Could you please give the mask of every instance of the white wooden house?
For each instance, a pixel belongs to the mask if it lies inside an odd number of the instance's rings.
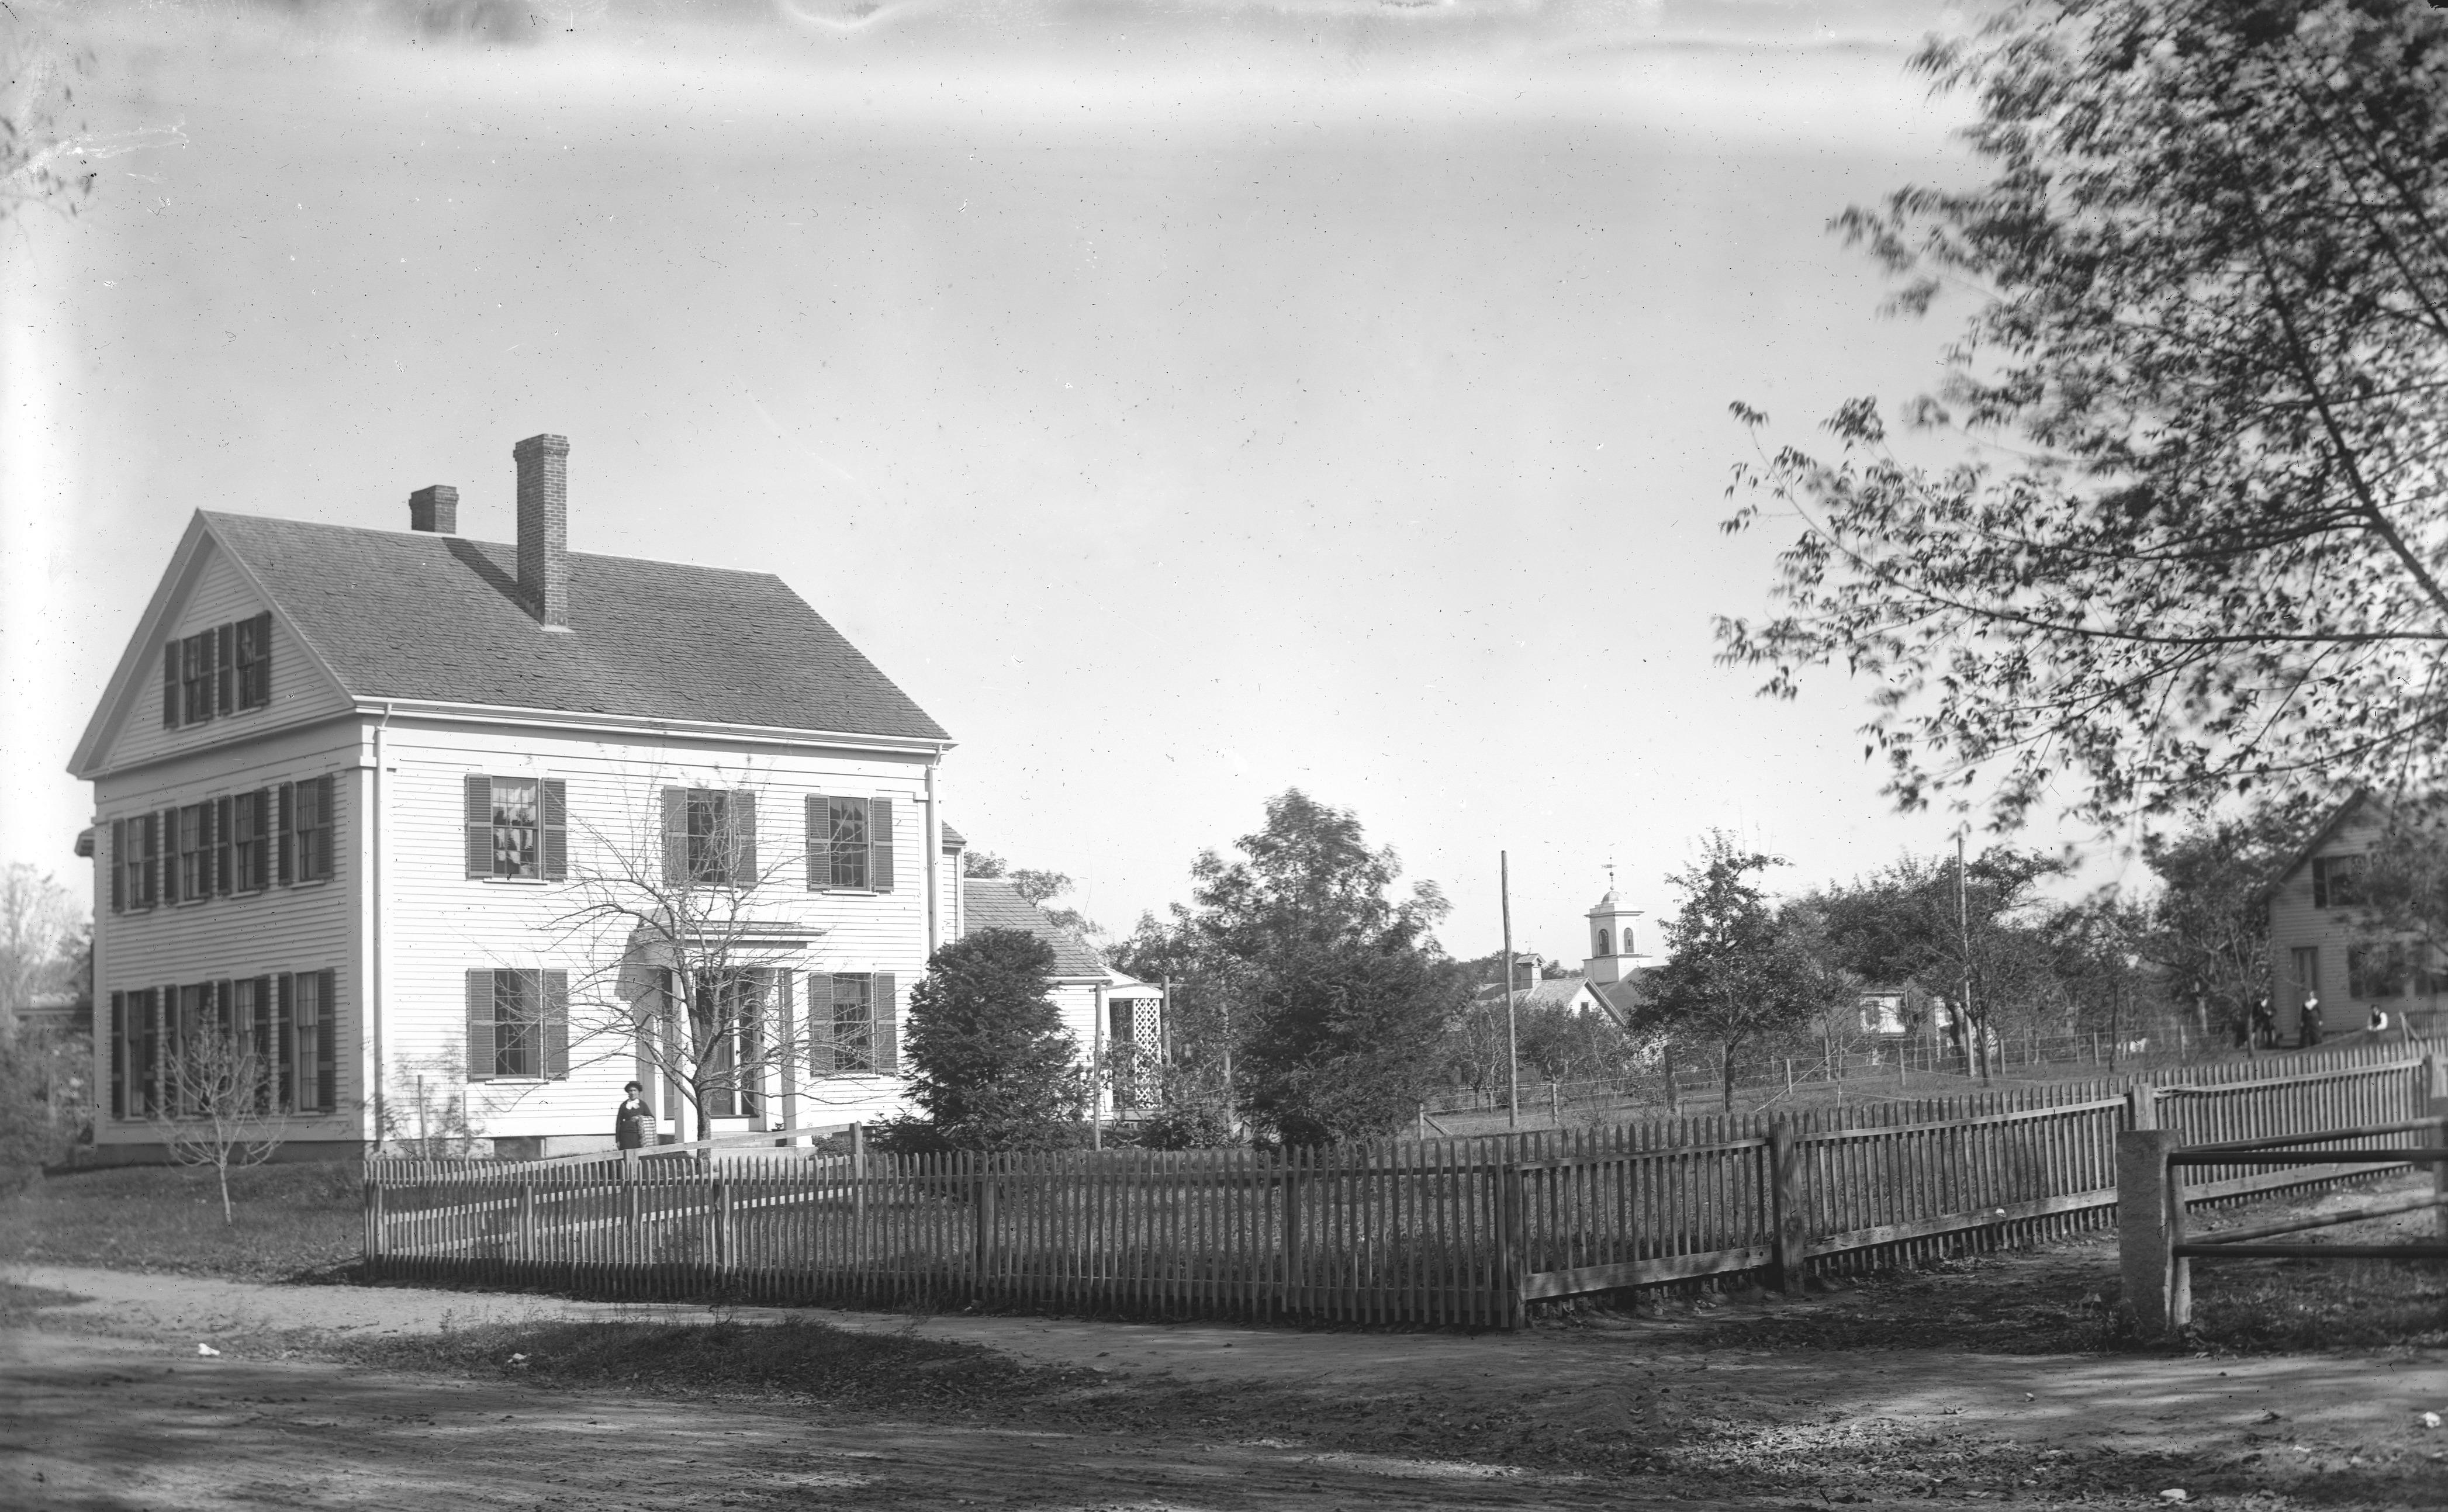
[[[605,1146],[623,1081],[645,1081],[666,1135],[680,1134],[675,1088],[649,1064],[610,993],[637,991],[633,941],[581,912],[589,893],[632,871],[753,880],[743,938],[777,1056],[719,1110],[722,1130],[841,1122],[898,1112],[897,1018],[934,945],[959,934],[958,841],[939,822],[946,732],[775,575],[567,551],[564,439],[539,435],[517,444],[517,543],[459,538],[455,489],[420,489],[404,533],[202,511],[192,519],[75,753],[70,769],[95,789],[98,1144],[123,1159],[148,1155],[164,1058],[200,1023],[239,1025],[277,1067],[296,1156],[355,1154],[401,1130],[398,1106],[421,1079],[465,1096],[471,1125],[505,1154],[551,1154]],[[717,831],[736,837],[718,856],[704,850]]]
[[[2306,1006],[2317,1005],[2315,1040],[2362,1031],[2375,1007],[2388,1013],[2393,1027],[2409,1024],[2428,1033],[2448,1026],[2448,963],[2434,945],[2412,931],[2379,930],[2367,912],[2364,878],[2369,853],[2381,842],[2389,816],[2371,794],[2358,792],[2338,806],[2285,865],[2272,884],[2269,900],[2271,1008],[2277,1034],[2285,1044],[2305,1043]]]

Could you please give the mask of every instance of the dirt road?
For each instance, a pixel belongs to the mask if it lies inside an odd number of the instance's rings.
[[[1008,1318],[800,1312],[844,1328],[962,1339],[1037,1362],[1106,1371],[1127,1392],[1181,1406],[1173,1417],[1113,1431],[1079,1408],[919,1423],[782,1401],[685,1401],[369,1371],[312,1360],[237,1357],[241,1343],[284,1327],[373,1335],[575,1317],[707,1319],[708,1312],[389,1288],[281,1287],[89,1271],[34,1270],[15,1279],[91,1298],[1,1337],[1,1505],[24,1509],[265,1507],[822,1507],[1234,1508],[1792,1505],[1910,1499],[1921,1504],[2159,1504],[2159,1490],[2183,1485],[2192,1505],[2448,1506],[2448,1432],[2422,1427],[2420,1412],[2448,1409],[2448,1367],[2434,1350],[2224,1359],[1712,1348],[1688,1319],[1497,1335],[1344,1333]],[[1654,1473],[1627,1474],[1624,1445],[1654,1446]],[[219,1339],[232,1353],[204,1359],[196,1345]]]

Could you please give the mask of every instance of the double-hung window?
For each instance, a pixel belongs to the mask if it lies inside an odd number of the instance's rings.
[[[465,777],[466,874],[470,877],[502,880],[563,880],[566,874],[565,785],[561,779],[469,774]]]
[[[181,701],[181,724],[192,724],[206,721],[214,717],[216,702],[216,650],[220,637],[215,629],[185,637],[179,644]]]
[[[210,895],[216,890],[212,827],[215,806],[208,802],[182,806],[175,810],[177,890],[174,901],[198,901]]]
[[[888,892],[894,890],[893,803],[890,798],[812,794],[806,801],[807,885],[810,890],[842,890]]]
[[[755,793],[749,791],[670,787],[662,790],[662,813],[664,880],[672,883],[751,888],[757,882]]]
[[[894,973],[818,972],[811,976],[807,1026],[807,1054],[811,1068],[817,1076],[897,1073],[897,990]]]
[[[272,689],[272,640],[270,612],[266,611],[250,618],[219,625],[163,643],[163,723],[170,728],[208,721],[214,717],[269,705]]]
[[[567,1077],[567,971],[531,968],[473,968],[467,972],[467,1070],[469,1081],[559,1079]]]
[[[293,784],[283,791],[289,794],[288,848],[292,854],[295,881],[303,883],[329,879],[333,871],[333,782],[329,775]]]
[[[2315,857],[2311,866],[2315,907],[2321,909],[2339,909],[2362,906],[2366,901],[2362,873],[2365,857],[2360,854]]]
[[[111,906],[115,911],[148,909],[156,906],[161,814],[149,813],[114,821],[111,828],[112,866]]]

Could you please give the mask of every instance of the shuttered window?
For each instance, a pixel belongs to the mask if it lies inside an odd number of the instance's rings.
[[[805,801],[809,890],[894,890],[893,806],[891,798],[813,794]]]
[[[2315,907],[2321,909],[2361,907],[2367,903],[2362,873],[2364,855],[2316,856],[2311,866]]]
[[[212,832],[215,806],[209,802],[181,806],[171,812],[175,828],[175,892],[170,901],[200,901],[214,891]]]
[[[674,885],[696,884],[746,888],[757,882],[755,795],[752,791],[669,787],[662,790],[662,823],[665,881]]]
[[[271,793],[266,789],[237,794],[230,801],[232,818],[230,842],[233,854],[233,890],[239,892],[258,891],[267,888],[269,877],[270,825]]]
[[[294,880],[298,884],[325,880],[333,874],[333,777],[326,775],[289,785],[290,829],[289,858],[294,867]]]
[[[271,614],[265,611],[247,619],[222,624],[165,642],[163,666],[163,721],[165,727],[202,723],[217,717],[267,706],[271,700]]]
[[[560,969],[472,968],[466,973],[467,1076],[471,1081],[500,1079],[564,1079],[568,1075],[567,971]]]
[[[266,610],[250,619],[237,622],[232,627],[237,685],[237,708],[245,709],[267,707],[271,697],[271,614]]]
[[[193,724],[209,721],[215,714],[215,649],[220,639],[216,630],[208,630],[184,638],[181,643],[181,723]]]
[[[468,877],[507,880],[564,880],[566,875],[566,785],[562,779],[469,774],[464,779],[465,871]]]
[[[895,1074],[898,1070],[897,1037],[897,982],[894,973],[818,973],[812,975],[807,1013],[809,1066],[813,1075]]]
[[[337,1022],[335,1000],[335,973],[329,969],[284,976],[289,1051],[283,1069],[293,1109],[302,1112],[329,1112],[336,1106],[338,1045]]]

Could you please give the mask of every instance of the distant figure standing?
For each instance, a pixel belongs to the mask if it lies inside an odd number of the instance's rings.
[[[2376,1002],[2371,1008],[2366,1026],[2367,1030],[2374,1034],[2385,1033],[2389,1025],[2389,1014]]]
[[[624,1097],[616,1113],[616,1144],[622,1151],[643,1148],[647,1142],[647,1133],[653,1115],[642,1100],[642,1088],[640,1082],[633,1081],[624,1085]]]
[[[2323,1027],[2319,998],[2314,994],[2306,997],[2303,1005],[2301,1025],[2300,1045],[2306,1047],[2319,1044],[2323,1038]]]
[[[2258,1000],[2252,1014],[2252,1043],[2256,1048],[2276,1048],[2278,1041],[2274,1010],[2268,997],[2265,995]]]

